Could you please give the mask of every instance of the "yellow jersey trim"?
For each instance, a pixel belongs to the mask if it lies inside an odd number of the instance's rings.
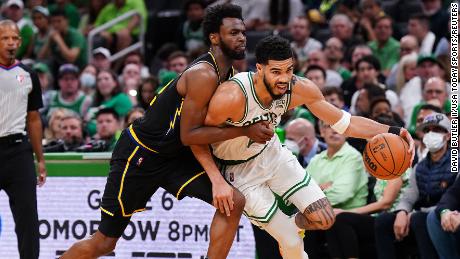
[[[113,217],[114,215],[114,214],[106,210],[102,207],[100,207],[101,211]]]
[[[184,188],[191,182],[197,178],[205,173],[205,171],[204,171],[202,172],[201,172],[191,178],[181,186],[176,195],[176,199],[179,199],[181,193]]]
[[[146,209],[143,209],[137,210],[130,214],[125,214],[125,211],[121,197],[123,190],[124,180],[129,167],[131,161],[134,156],[138,150],[140,146],[136,146],[136,147],[131,154],[128,159],[124,170],[123,173],[121,181],[120,188],[118,196],[118,200],[120,205],[123,217],[129,217],[135,213],[136,212],[144,210]]]
[[[137,143],[143,147],[144,148],[150,151],[155,153],[159,153],[159,152],[154,150],[151,148],[150,148],[144,144],[139,140],[132,127],[132,123],[129,127],[129,131],[131,135]]]

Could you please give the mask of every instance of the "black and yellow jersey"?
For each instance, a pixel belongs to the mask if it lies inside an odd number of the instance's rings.
[[[160,155],[167,156],[172,156],[177,155],[184,146],[181,141],[180,136],[180,122],[182,107],[184,99],[177,91],[177,83],[181,75],[167,84],[152,101],[144,116],[133,123],[128,129],[132,139],[138,143],[142,147]],[[201,63],[207,63],[213,67],[219,77],[219,69],[212,53],[208,52],[193,61],[185,70]],[[234,74],[233,66],[227,73],[227,79],[231,78]]]

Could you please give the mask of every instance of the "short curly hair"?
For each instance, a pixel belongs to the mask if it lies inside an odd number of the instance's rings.
[[[264,65],[268,64],[268,60],[274,60],[279,61],[288,59],[293,57],[293,53],[288,40],[279,36],[267,36],[260,41],[256,46],[255,54],[256,56],[256,62]]]
[[[220,31],[220,27],[224,18],[235,18],[243,20],[242,15],[242,11],[241,7],[236,5],[230,4],[219,4],[221,5],[216,5],[208,7],[205,14],[203,22],[203,31],[205,39],[206,44],[211,45],[209,37],[211,33],[217,33]]]

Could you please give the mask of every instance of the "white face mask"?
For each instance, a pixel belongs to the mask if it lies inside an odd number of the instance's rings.
[[[284,144],[286,147],[288,149],[293,153],[296,155],[299,154],[299,146],[295,141],[288,139],[286,139],[284,143]]]
[[[93,75],[89,73],[82,73],[80,77],[80,82],[83,87],[92,88],[96,85],[96,77]]]
[[[429,151],[431,153],[435,152],[439,150],[443,147],[445,143],[444,136],[446,134],[434,132],[430,131],[431,132],[426,133],[423,138],[423,142]]]

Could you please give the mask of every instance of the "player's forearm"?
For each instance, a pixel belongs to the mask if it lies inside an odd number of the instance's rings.
[[[31,144],[37,160],[38,162],[43,161],[44,161],[44,158],[42,148],[42,126],[41,121],[38,114],[34,116],[32,115],[28,115],[27,118],[27,129]]]
[[[246,135],[246,127],[222,127],[224,128],[217,127],[213,127],[203,126],[186,132],[182,131],[181,134],[181,139],[184,145],[205,145],[230,139]]]
[[[191,145],[190,147],[194,155],[198,161],[202,166],[206,172],[212,183],[213,184],[214,184],[220,181],[224,181],[224,180],[212,157],[209,147],[206,145]]]
[[[357,116],[352,116],[350,124],[345,133],[346,136],[365,139],[370,139],[376,135],[383,133],[387,133],[389,129],[389,126],[385,125],[363,117]]]

